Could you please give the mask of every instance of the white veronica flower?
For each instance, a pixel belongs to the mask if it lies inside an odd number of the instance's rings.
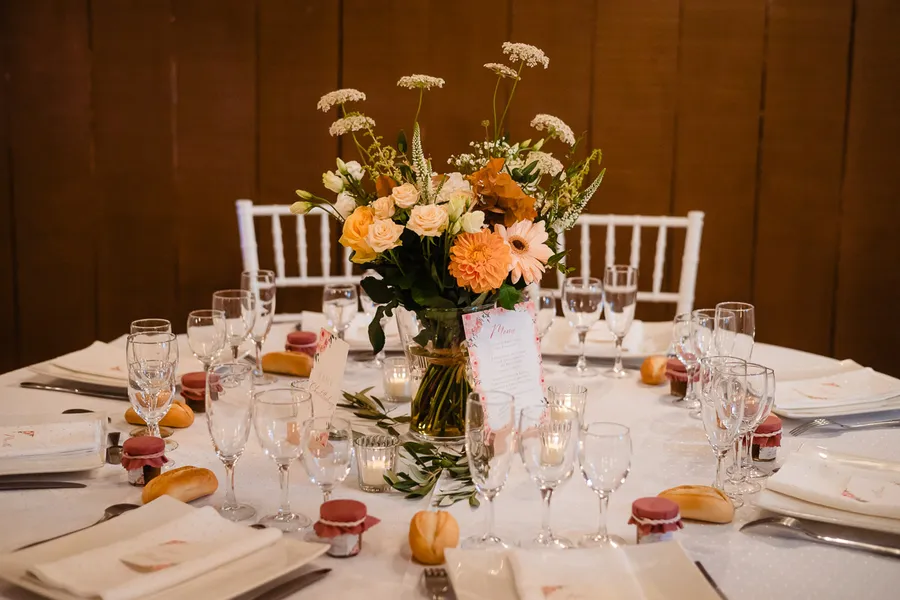
[[[531,121],[530,126],[539,131],[548,131],[549,136],[557,139],[573,147],[576,141],[572,129],[557,117],[545,114],[538,114]]]
[[[484,67],[492,71],[496,74],[502,77],[516,79],[518,76],[515,70],[505,65],[497,63],[486,63]]]
[[[417,88],[429,90],[433,87],[442,88],[445,82],[444,79],[421,74],[412,74],[414,75],[404,76],[400,78],[397,83],[398,86],[410,89],[417,89]]]
[[[330,136],[340,136],[352,132],[374,127],[375,123],[373,119],[362,115],[353,115],[336,120],[329,129]]]
[[[540,64],[546,69],[549,65],[549,59],[541,49],[531,45],[522,43],[504,42],[502,46],[502,52],[510,57],[512,63],[523,62],[530,67],[535,67]]]
[[[322,96],[317,104],[317,108],[325,113],[334,106],[349,102],[362,101],[366,100],[366,96],[363,92],[350,88],[345,88],[330,92]]]
[[[524,161],[525,167],[533,162],[537,161],[536,169],[543,174],[548,174],[553,177],[559,174],[563,169],[563,164],[549,153],[537,151],[531,151],[526,157]]]

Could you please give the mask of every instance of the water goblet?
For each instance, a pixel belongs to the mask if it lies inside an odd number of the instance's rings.
[[[248,335],[255,345],[256,367],[254,373],[255,382],[256,386],[269,385],[277,381],[276,377],[263,371],[261,359],[262,347],[271,328],[276,308],[276,295],[275,272],[268,270],[256,270],[254,271],[244,271],[241,275],[241,288],[251,293],[253,298],[255,309],[255,317]]]
[[[167,414],[175,395],[175,377],[178,361],[178,347],[176,335],[170,333],[136,333],[128,336],[126,344],[126,360],[129,384],[128,389],[129,399],[135,411],[146,423],[150,435],[160,437],[159,421]]]
[[[596,533],[585,535],[578,544],[583,547],[594,547],[598,546],[613,547],[624,545],[624,541],[620,536],[609,535],[607,528],[607,509],[610,495],[624,483],[630,471],[631,465],[632,445],[629,428],[616,423],[594,422],[584,426],[581,432],[579,446],[579,459],[582,473],[587,484],[599,497],[600,507],[598,528]]]
[[[343,482],[349,473],[353,454],[353,443],[351,426],[348,420],[332,417],[314,417],[304,423],[301,441],[303,451],[302,458],[311,481],[319,487],[323,495],[323,502],[328,502],[335,486]]]
[[[172,333],[171,323],[169,320],[160,318],[149,318],[145,319],[140,319],[133,321],[130,326],[130,334],[143,333]]]
[[[749,361],[751,357],[755,338],[755,309],[752,304],[737,302],[723,302],[716,305],[717,319],[719,314],[727,315],[729,313],[733,314],[735,324],[734,328],[735,334],[731,349],[723,348],[721,354]]]
[[[673,345],[676,357],[684,364],[687,378],[687,391],[684,398],[676,399],[675,404],[690,409],[699,408],[699,402],[696,398],[694,385],[696,378],[696,371],[699,365],[701,351],[697,348],[695,331],[692,327],[692,314],[686,313],[676,315],[673,322]]]
[[[188,344],[194,356],[202,363],[204,371],[208,373],[214,360],[224,348],[226,343],[226,320],[225,313],[220,310],[205,309],[193,311],[188,315],[186,328]]]
[[[354,318],[358,312],[358,296],[356,286],[351,284],[329,284],[323,288],[323,312],[328,322],[330,328],[334,330],[339,339],[343,339]]]
[[[750,479],[763,479],[769,477],[770,473],[758,468],[753,464],[752,451],[753,431],[747,437],[746,446],[747,446],[744,465],[746,477]],[[766,420],[771,413],[771,411],[774,406],[776,386],[775,373],[773,369],[765,367],[766,387],[766,403],[768,407],[764,414],[758,421],[757,426]]]
[[[237,360],[241,343],[247,338],[251,331],[256,317],[255,301],[252,294],[246,290],[231,289],[218,291],[213,294],[212,303],[212,309],[224,311],[226,319],[226,330],[227,342],[231,347],[233,360]]]
[[[726,485],[726,492],[733,494],[752,494],[761,490],[760,484],[748,478],[744,463],[746,458],[750,458],[752,437],[754,431],[758,425],[768,417],[774,401],[774,394],[770,395],[767,390],[769,383],[768,368],[754,363],[747,363],[746,370],[746,386],[743,417],[738,438],[735,443],[735,454],[733,464],[728,470],[730,477]]]
[[[726,493],[725,468],[725,457],[739,435],[743,417],[744,402],[746,394],[746,361],[725,357],[709,357],[701,360],[700,380],[701,388],[699,399],[701,406],[701,418],[708,441],[717,459],[717,465],[714,487]],[[744,504],[741,496],[729,494],[736,509]]]
[[[638,268],[626,265],[610,265],[605,268],[603,287],[606,323],[615,338],[616,353],[614,366],[603,373],[608,377],[619,378],[627,377],[628,373],[622,364],[622,343],[632,324],[635,312],[637,296]]]
[[[580,377],[591,377],[597,374],[596,369],[588,368],[585,353],[586,338],[588,331],[593,324],[599,321],[603,308],[603,291],[602,282],[597,278],[571,277],[564,280],[562,294],[562,307],[569,324],[577,332],[579,343],[579,357],[575,367],[567,370],[568,374]]]

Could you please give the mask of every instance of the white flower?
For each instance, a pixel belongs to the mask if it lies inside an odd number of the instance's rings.
[[[354,211],[357,206],[354,197],[347,193],[341,192],[338,196],[334,206],[338,213],[345,219]]]
[[[460,172],[454,172],[447,174],[436,200],[438,204],[449,201],[450,197],[460,191],[471,191],[471,185]]]
[[[317,108],[325,113],[334,106],[349,102],[362,101],[366,100],[366,96],[364,93],[352,88],[346,88],[330,92],[322,96],[317,104]]]
[[[403,225],[398,224],[389,219],[376,219],[369,227],[366,237],[366,241],[375,252],[383,252],[401,245],[399,239],[404,230]]]
[[[524,163],[526,166],[537,161],[536,170],[543,174],[548,174],[553,177],[559,174],[563,169],[563,164],[557,159],[552,156],[552,154],[538,151],[532,151],[525,158]]]
[[[305,200],[309,200],[313,199],[313,195],[310,193],[304,190],[296,190],[296,194],[302,199]]]
[[[515,70],[505,65],[497,63],[486,63],[484,67],[492,71],[496,74],[502,77],[515,79],[519,77]]]
[[[342,174],[348,175],[355,180],[362,181],[365,171],[358,161],[351,161],[344,163],[338,159],[339,163],[339,169]]]
[[[481,211],[473,211],[463,215],[458,222],[464,232],[469,233],[475,233],[479,231],[483,228],[485,214]]]
[[[372,202],[370,206],[376,219],[387,219],[393,216],[396,213],[393,199],[389,196],[379,198]]]
[[[314,206],[312,203],[304,201],[299,201],[292,204],[290,208],[290,213],[297,215],[304,215],[308,213]]]
[[[510,57],[512,63],[523,62],[530,67],[541,65],[546,69],[549,65],[549,59],[541,49],[531,45],[522,43],[504,42],[502,46],[502,52]]]
[[[474,197],[472,192],[460,190],[453,195],[446,204],[446,210],[451,221],[455,221],[459,219],[468,207],[469,203]]]
[[[331,171],[326,171],[322,177],[323,183],[326,188],[335,193],[338,193],[342,192],[345,182],[341,176]]]
[[[549,136],[557,139],[573,147],[576,141],[572,129],[557,117],[545,114],[538,114],[531,120],[530,126],[539,131],[548,131]]]
[[[433,237],[438,236],[446,229],[449,223],[448,213],[442,205],[432,204],[428,205],[417,205],[412,209],[409,220],[406,227],[421,236],[429,236]]]
[[[404,76],[400,78],[397,83],[398,86],[410,89],[415,89],[419,88],[429,90],[433,87],[442,88],[445,82],[444,79],[421,74],[412,74],[414,75]]]
[[[398,208],[403,209],[410,208],[415,205],[419,197],[419,193],[415,186],[409,183],[405,183],[400,186],[392,188],[392,192],[391,197]]]
[[[336,120],[330,127],[329,132],[331,136],[339,136],[348,133],[374,127],[375,123],[373,119],[362,115],[353,115]]]

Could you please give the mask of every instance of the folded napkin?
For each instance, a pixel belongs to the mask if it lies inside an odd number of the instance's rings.
[[[875,371],[869,367],[836,373],[831,375],[810,379],[786,382],[779,386],[776,404],[779,409],[792,410],[812,410],[862,404],[869,404],[900,396],[900,380]]]
[[[544,551],[514,550],[508,554],[520,600],[595,600],[601,598],[614,598],[618,600],[644,600],[644,594],[625,551],[621,549],[597,549],[593,550],[572,550],[564,552]]]
[[[62,421],[53,423],[28,423],[27,417],[23,417],[22,422],[27,424],[18,426],[10,425],[0,426],[0,459],[88,452],[99,450],[102,440],[102,423],[96,420],[90,421]]]
[[[80,553],[55,561],[34,565],[28,570],[45,584],[62,589],[81,597],[100,598],[104,600],[127,600],[143,597],[186,581],[257,551],[278,541],[282,532],[273,528],[257,530],[231,522],[219,516],[212,507],[204,507],[135,537]]]
[[[900,519],[900,472],[851,465],[831,459],[796,453],[789,457],[780,470],[768,479],[767,489],[813,503],[855,513],[896,519]]]
[[[350,326],[345,333],[344,339],[350,346],[352,350],[372,350],[368,335],[369,318],[364,314],[357,314]],[[322,328],[329,329],[328,322],[323,313],[303,311],[302,316],[303,331],[317,332]],[[384,328],[387,344],[397,346],[399,342],[399,334],[395,318],[391,318],[384,324]]]
[[[615,337],[609,329],[604,319],[593,325],[588,332],[586,339],[586,347],[588,351],[601,349],[605,352],[607,348],[610,353],[614,352],[615,344]],[[642,321],[635,319],[623,340],[623,352],[638,353],[644,351],[644,334]],[[566,352],[576,352],[579,348],[577,332],[570,328],[569,338],[565,348]]]
[[[79,373],[103,377],[127,383],[128,377],[125,351],[123,347],[116,347],[100,341],[95,341],[88,347],[51,360],[51,363],[60,368]]]

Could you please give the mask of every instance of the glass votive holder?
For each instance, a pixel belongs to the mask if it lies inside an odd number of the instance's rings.
[[[398,403],[406,403],[411,402],[413,398],[414,382],[413,374],[405,357],[393,357],[384,359],[383,372],[383,381],[385,397],[389,402]]]
[[[357,461],[359,488],[366,492],[375,493],[386,492],[391,486],[385,481],[384,476],[394,471],[399,440],[396,436],[375,434],[359,437],[354,442]]]
[[[550,406],[564,406],[577,412],[580,420],[583,420],[584,413],[587,397],[587,387],[575,384],[550,385],[547,390],[547,401]]]

